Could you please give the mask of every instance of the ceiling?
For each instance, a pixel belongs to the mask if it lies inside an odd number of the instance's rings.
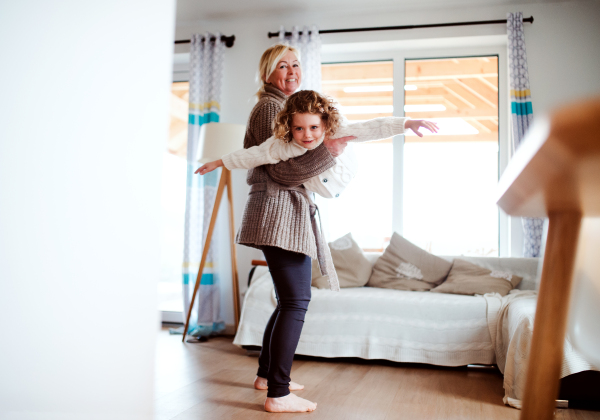
[[[242,0],[221,0],[217,1],[197,0],[177,0],[177,23],[200,21],[233,19],[243,17],[250,17],[299,13],[320,13],[344,11],[344,15],[363,12],[421,10],[433,8],[477,7],[495,5],[552,2],[552,0],[421,0],[417,2],[413,0],[361,0],[329,0],[325,2],[321,0],[303,0],[299,1],[281,0],[258,0],[254,1]]]

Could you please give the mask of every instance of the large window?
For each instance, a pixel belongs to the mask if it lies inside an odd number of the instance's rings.
[[[441,129],[440,133],[422,138],[410,134],[394,145],[403,149],[402,159],[395,161],[392,139],[355,145],[360,167],[358,175],[337,200],[317,200],[323,208],[325,229],[330,241],[350,231],[364,249],[382,250],[391,236],[393,218],[402,218],[403,236],[434,254],[498,256],[499,233],[498,212],[494,198],[498,176],[498,60],[496,56],[483,57],[405,60],[405,80],[393,80],[393,61],[326,64],[322,65],[323,91],[339,101],[343,113],[351,120],[364,120],[380,116],[403,115],[397,108],[394,113],[393,90],[404,89],[404,115],[417,119],[429,119],[437,122]],[[394,188],[394,165],[401,165],[403,180],[401,188]],[[394,200],[394,190],[403,200]],[[393,203],[404,203],[393,209]]]
[[[498,210],[495,204],[495,195],[498,178],[498,66],[497,56],[487,57],[416,60],[407,60],[405,68],[405,115],[415,119],[429,119],[437,122],[440,128],[439,134],[420,138],[414,135],[405,135],[403,170],[404,174],[403,222],[405,238],[435,254],[450,255],[498,256]]]
[[[358,158],[359,168],[357,176],[339,198],[325,202],[317,197],[317,201],[324,210],[323,216],[328,239],[333,240],[351,231],[353,236],[364,249],[381,250],[390,239],[392,226],[393,146],[390,138],[382,141],[357,144],[352,144]],[[393,63],[389,61],[373,62],[334,64],[323,64],[322,69],[322,81],[324,93],[338,100],[342,112],[349,120],[356,121],[393,115]]]

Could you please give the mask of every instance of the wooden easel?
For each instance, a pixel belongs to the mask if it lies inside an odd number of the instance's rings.
[[[232,276],[232,282],[233,300],[235,328],[234,333],[237,332],[239,322],[240,314],[239,285],[238,279],[236,249],[235,248],[235,236],[234,213],[232,191],[232,186],[231,171],[223,167],[219,183],[210,221],[199,268],[191,301],[187,313],[186,321],[183,333],[182,342],[185,342],[190,320],[191,313],[199,287],[201,279],[212,237],[221,201],[225,187],[227,187],[227,192],[229,207],[230,236],[231,250]]]

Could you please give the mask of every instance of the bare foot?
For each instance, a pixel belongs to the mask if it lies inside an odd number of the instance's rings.
[[[255,389],[262,390],[267,390],[268,388],[267,383],[267,379],[266,378],[258,377],[258,375],[255,379],[254,384]],[[289,387],[290,391],[296,391],[304,389],[304,385],[301,385],[291,381]]]
[[[277,398],[267,398],[264,405],[265,410],[269,412],[309,412],[313,411],[317,408],[317,404],[297,396],[291,393],[286,396]]]

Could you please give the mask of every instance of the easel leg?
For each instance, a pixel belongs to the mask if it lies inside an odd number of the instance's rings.
[[[240,315],[239,281],[238,279],[237,260],[235,242],[235,235],[234,212],[232,189],[232,175],[230,171],[225,168],[222,170],[227,171],[227,190],[229,206],[230,237],[232,274],[232,289],[233,297],[234,317],[235,329],[234,334],[237,333],[239,323]]]
[[[218,211],[228,177],[227,172],[230,172],[226,169],[223,169],[220,179],[215,200],[207,234],[204,244],[204,247],[193,293],[191,301],[188,309],[185,326],[184,327],[182,342],[184,342],[187,334],[191,312],[198,292],[203,270],[206,260],[212,237],[218,213]]]
[[[574,212],[550,213],[547,241],[537,305],[523,401],[523,407],[520,418],[524,420],[552,420],[559,388],[559,379],[562,359],[574,264],[582,214]]]

